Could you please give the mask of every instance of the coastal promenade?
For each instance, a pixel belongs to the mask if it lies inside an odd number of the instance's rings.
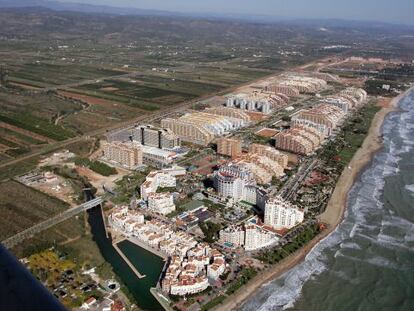
[[[325,212],[317,218],[322,222],[327,224],[327,228],[320,234],[302,248],[284,259],[274,266],[261,272],[258,276],[253,279],[240,290],[226,299],[222,304],[212,309],[216,311],[225,311],[237,309],[263,285],[281,276],[286,272],[303,261],[308,253],[321,241],[330,235],[342,221],[346,206],[348,193],[355,181],[361,172],[371,161],[373,156],[382,146],[381,131],[382,124],[386,116],[397,109],[397,104],[405,95],[414,90],[414,87],[395,98],[386,105],[384,105],[380,111],[378,111],[371,123],[368,133],[360,149],[354,155],[348,167],[344,169],[337,183],[334,191],[329,201]]]

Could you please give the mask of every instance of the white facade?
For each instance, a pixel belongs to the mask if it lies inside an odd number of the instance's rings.
[[[146,177],[146,181],[142,184],[140,188],[141,194],[142,199],[147,200],[150,193],[154,193],[157,191],[158,187],[176,187],[176,178],[167,172],[161,171],[153,171]]]
[[[252,174],[245,165],[237,165],[231,164],[222,167],[215,173],[214,184],[219,196],[226,198],[230,198],[237,202],[243,200],[247,201],[253,204],[257,203],[255,195],[256,191],[254,179]]]
[[[264,220],[265,224],[270,226],[276,229],[289,229],[295,226],[300,223],[304,221],[304,212],[298,208],[294,205],[284,200],[280,197],[276,197],[268,201],[265,206],[265,215]]]
[[[175,206],[173,198],[173,195],[170,193],[150,193],[148,196],[148,208],[152,211],[159,214],[166,215],[174,211],[175,211]]]

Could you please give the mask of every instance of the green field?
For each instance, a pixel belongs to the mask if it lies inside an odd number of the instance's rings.
[[[21,231],[53,216],[68,208],[67,204],[57,199],[51,197],[31,188],[25,186],[15,181],[9,181],[0,183],[0,213],[2,216],[0,219],[0,240],[3,240]]]

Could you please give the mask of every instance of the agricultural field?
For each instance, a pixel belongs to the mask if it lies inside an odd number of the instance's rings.
[[[3,240],[33,225],[49,218],[63,211],[68,208],[67,204],[57,199],[53,198],[33,189],[14,181],[9,181],[0,183],[0,213],[2,216],[0,219],[0,240]]]

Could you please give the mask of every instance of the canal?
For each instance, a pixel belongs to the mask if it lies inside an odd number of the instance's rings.
[[[117,245],[120,249],[134,266],[136,267],[138,271],[147,277],[139,279],[134,273],[128,265],[121,257],[113,247],[111,240],[107,238],[101,211],[99,206],[88,211],[88,217],[91,228],[93,239],[98,246],[103,257],[112,267],[115,273],[134,297],[139,307],[144,310],[155,311],[159,311],[164,310],[150,292],[150,288],[155,286],[164,264],[163,259],[149,252],[126,240]]]

